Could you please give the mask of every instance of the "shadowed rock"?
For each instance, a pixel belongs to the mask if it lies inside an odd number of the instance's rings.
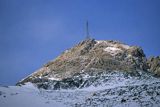
[[[158,76],[160,76],[160,56],[156,56],[158,57],[150,57],[147,62],[149,67],[149,70],[153,72]]]

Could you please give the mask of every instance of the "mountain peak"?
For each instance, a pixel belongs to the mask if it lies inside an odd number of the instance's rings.
[[[103,40],[87,39],[83,41],[82,41],[75,46],[65,51],[59,56],[55,59],[51,61],[50,61],[41,68],[35,72],[18,83],[18,84],[22,84],[28,82],[36,83],[37,84],[41,84],[50,81],[62,81],[69,78],[73,78],[75,75],[80,74],[87,73],[87,75],[100,73],[106,71],[104,72],[116,71],[123,72],[127,72],[134,75],[138,75],[139,70],[140,71],[148,71],[149,68],[146,56],[141,48],[136,46],[130,46],[125,44],[118,41],[110,40]]]

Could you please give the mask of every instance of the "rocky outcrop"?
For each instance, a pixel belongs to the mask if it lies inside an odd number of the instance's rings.
[[[156,56],[158,57],[150,57],[147,61],[149,68],[149,70],[155,74],[155,75],[160,76],[160,56]]]
[[[157,61],[158,60],[159,62],[159,59],[149,60],[147,62],[147,59],[143,51],[140,47],[134,46],[129,46],[118,41],[109,40],[107,41],[99,41],[92,39],[88,39],[81,42],[77,45],[70,49],[62,53],[62,54],[52,61],[51,61],[46,64],[40,69],[21,81],[16,84],[18,85],[23,84],[27,82],[31,82],[36,84],[38,87],[47,89],[50,88],[54,89],[65,88],[80,88],[82,87],[92,85],[88,81],[96,82],[97,78],[101,78],[100,74],[106,74],[110,72],[116,71],[123,72],[127,73],[131,75],[137,75],[141,74],[138,72],[142,71],[146,71],[150,70],[155,72],[153,73],[155,73],[159,72],[159,68],[157,68],[159,65]],[[87,75],[90,77],[96,77],[96,78],[91,78],[87,79],[83,78]],[[154,62],[155,64],[152,63]]]

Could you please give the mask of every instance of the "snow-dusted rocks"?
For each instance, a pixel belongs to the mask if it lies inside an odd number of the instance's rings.
[[[29,83],[25,85],[19,86],[12,86],[6,87],[0,86],[0,106],[3,107],[54,107],[52,106],[61,107],[159,107],[160,103],[160,79],[156,78],[149,74],[147,74],[143,72],[143,77],[132,77],[125,75],[121,72],[116,71],[118,72],[113,72],[108,74],[108,77],[106,74],[106,78],[105,82],[102,75],[100,80],[96,80],[97,82],[93,84],[88,87],[85,87],[81,89],[74,89],[48,90],[40,89],[36,88],[33,84]],[[96,84],[100,84],[99,83],[101,84],[96,86]]]
[[[122,50],[118,48],[114,47],[108,47],[103,50],[105,51],[111,55],[114,56],[117,54],[122,52]]]

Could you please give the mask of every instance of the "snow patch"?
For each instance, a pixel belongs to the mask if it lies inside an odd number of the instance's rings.
[[[110,44],[106,41],[100,40],[97,41],[96,39],[97,44],[105,43],[106,44]]]
[[[105,51],[123,51],[121,49],[114,47],[108,47],[103,50]]]
[[[129,49],[131,47],[122,43],[116,42],[118,43],[112,43],[108,41],[100,40],[99,40],[95,42],[97,42],[97,44],[101,44],[102,43],[106,44],[106,46],[113,47],[119,47],[120,46],[125,49]]]
[[[130,47],[130,46],[122,44],[121,45],[122,47],[126,49],[129,49]]]
[[[47,79],[52,80],[57,80],[58,81],[62,79],[58,78],[51,77]]]
[[[117,54],[118,53],[122,52],[122,50],[118,48],[114,47],[108,47],[103,50],[105,51],[112,55],[113,56]]]

